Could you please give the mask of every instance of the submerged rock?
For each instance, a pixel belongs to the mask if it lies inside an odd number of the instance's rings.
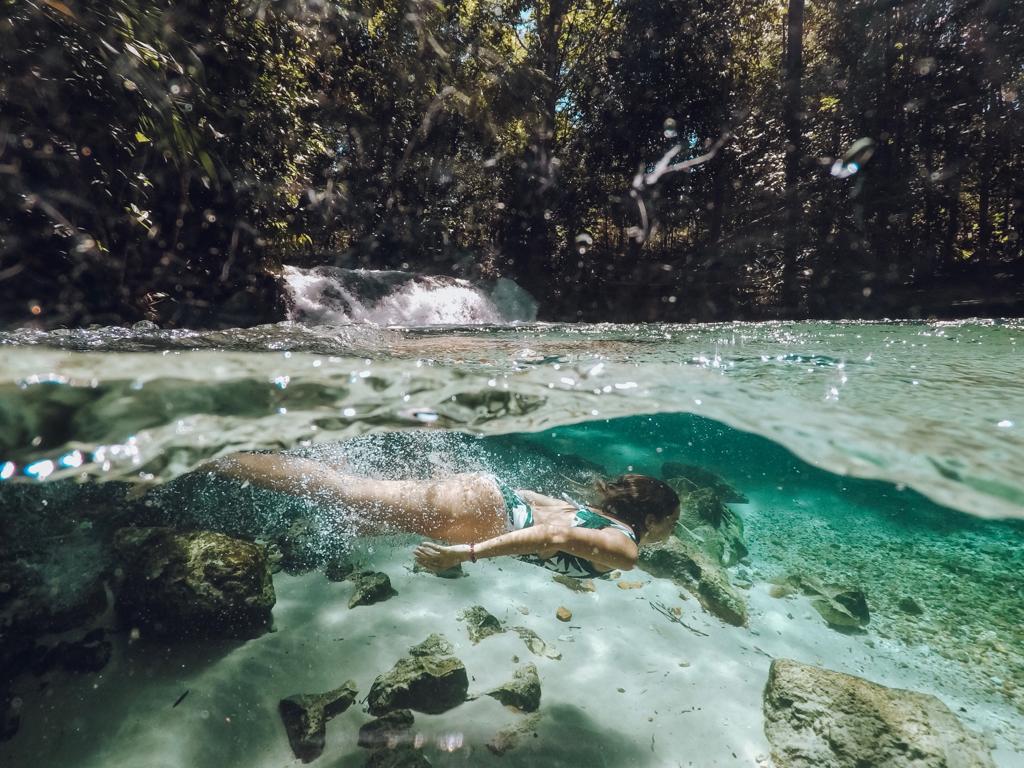
[[[536,665],[528,664],[516,670],[512,680],[486,694],[496,699],[504,705],[513,707],[525,712],[535,712],[539,706],[541,697],[541,686]]]
[[[704,608],[724,621],[735,626],[746,626],[748,618],[747,602],[730,583],[724,569],[699,548],[696,543],[676,537],[672,537],[665,541],[640,548],[638,566],[656,577],[669,578],[693,593]]]
[[[523,641],[532,654],[556,660],[562,659],[562,654],[553,647],[549,645],[535,632],[528,628],[519,626],[511,628]]]
[[[784,583],[801,590],[804,594],[811,597],[811,605],[825,620],[830,627],[841,629],[861,629],[870,622],[870,613],[865,593],[858,588],[821,582],[813,578],[799,573],[785,577]]]
[[[410,656],[400,659],[390,671],[376,678],[367,697],[368,708],[371,714],[382,715],[394,709],[409,709],[430,714],[437,714],[448,710],[465,701],[468,688],[468,677],[464,664],[451,653],[452,649],[450,643],[440,635],[432,634],[422,643],[410,649]]]
[[[119,565],[115,589],[117,610],[122,622],[129,626],[137,626],[161,636],[181,637],[186,636],[254,637],[268,630],[272,619],[271,610],[276,600],[265,550],[258,545],[208,531],[178,532],[168,528],[124,528],[114,536],[114,549]]]
[[[99,628],[90,632],[80,639],[73,642],[62,641],[51,647],[43,645],[36,646],[30,665],[34,674],[41,675],[59,666],[70,672],[98,672],[106,666],[112,656],[112,644],[105,639],[105,631]]]
[[[665,462],[662,466],[662,477],[667,481],[674,480],[683,481],[679,483],[688,491],[704,489],[712,491],[715,496],[725,503],[748,503],[749,499],[743,494],[735,489],[722,478],[713,472],[697,466],[676,462]]]
[[[414,717],[411,711],[407,709],[400,709],[389,712],[374,720],[367,723],[360,727],[358,737],[358,746],[371,749],[387,748],[392,749],[409,741],[409,732],[414,722]]]
[[[367,762],[365,768],[431,768],[432,764],[422,752],[416,748],[407,746],[394,749],[383,749],[372,752]]]
[[[0,742],[6,741],[12,738],[18,732],[20,725],[20,700],[12,696],[4,690],[0,689]]]
[[[355,588],[348,604],[349,608],[365,605],[369,605],[384,601],[398,594],[392,587],[389,577],[381,572],[364,571],[353,577]]]
[[[285,727],[293,753],[304,762],[309,762],[320,756],[325,746],[326,730],[327,721],[349,708],[354,702],[358,693],[357,687],[353,681],[348,681],[337,689],[321,694],[298,694],[282,699],[279,703],[279,712]]]
[[[733,566],[749,554],[744,535],[744,525],[739,515],[728,508],[713,490],[704,488],[692,489],[682,480],[669,480],[668,484],[680,495],[680,525],[695,540],[700,543],[703,550],[725,566]]]
[[[418,564],[414,564],[413,569],[413,573],[428,573],[439,578],[450,579],[456,579],[468,576],[460,563],[450,568],[439,571],[433,571],[423,567]]]
[[[916,692],[885,687],[860,678],[784,659],[772,661],[764,698],[765,730],[777,768],[862,768],[866,766],[884,766],[888,768],[991,768],[994,764],[988,750],[978,736],[963,726],[953,713],[937,697]]]
[[[298,519],[275,542],[281,554],[280,567],[290,575],[300,575],[320,567],[327,559],[324,549],[323,536],[313,523],[307,519]]]
[[[484,639],[493,635],[499,634],[505,631],[500,621],[481,606],[475,605],[467,609],[460,614],[459,618],[465,620],[470,640],[475,644]]]
[[[342,556],[336,556],[326,563],[324,570],[325,575],[328,580],[332,582],[342,582],[351,578],[356,571],[356,567],[354,563],[346,557]]]
[[[553,581],[559,583],[575,592],[596,592],[596,587],[592,579],[579,579],[559,574],[552,576]]]
[[[898,601],[898,608],[905,613],[916,616],[924,614],[924,610],[918,602],[913,597],[905,596]]]
[[[496,755],[501,756],[517,746],[523,736],[535,730],[540,720],[540,714],[533,714],[522,721],[499,731],[486,745],[489,751]]]
[[[431,633],[425,640],[409,649],[409,653],[413,656],[420,657],[442,656],[451,655],[454,649],[452,645],[444,636],[437,633]]]
[[[40,568],[19,560],[0,561],[0,682],[15,675],[24,668],[34,654],[37,639],[47,634],[67,631],[91,622],[107,607],[107,597],[102,580],[97,574],[81,582],[71,582],[58,574],[45,572]]]

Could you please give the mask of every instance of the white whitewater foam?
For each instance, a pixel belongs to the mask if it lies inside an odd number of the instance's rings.
[[[291,301],[289,320],[308,325],[330,325],[367,324],[386,326],[473,325],[498,325],[536,320],[537,302],[513,281],[503,278],[498,281],[492,295],[466,280],[443,276],[427,276],[395,271],[367,270],[351,270],[332,267],[301,268],[285,265],[283,278]]]

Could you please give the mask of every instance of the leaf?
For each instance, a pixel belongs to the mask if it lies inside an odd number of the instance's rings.
[[[44,4],[53,9],[73,20],[77,20],[77,18],[71,9],[64,3],[57,0],[43,0]]]
[[[211,181],[215,181],[217,179],[217,175],[215,167],[211,158],[206,151],[200,151],[198,154],[198,158],[202,167],[209,177]]]
[[[140,131],[136,131],[135,138],[138,143],[149,143],[152,141],[145,134]]]

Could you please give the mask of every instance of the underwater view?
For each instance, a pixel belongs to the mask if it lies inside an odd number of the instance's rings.
[[[935,322],[445,326],[279,325],[208,332],[119,327],[0,333],[0,653],[4,694],[0,765],[97,766],[473,765],[629,766],[778,765],[1024,765],[1024,393],[1020,383],[1024,322],[968,321]],[[574,579],[515,556],[483,556],[434,573],[413,556],[421,537],[393,529],[364,533],[343,523],[352,511],[311,484],[273,487],[216,469],[226,456],[271,456],[352,479],[428,481],[481,472],[512,488],[595,503],[594,480],[636,472],[662,479],[680,498],[680,515],[667,539],[642,546],[635,567]]]
[[[1024,2],[1006,0],[4,0],[0,14],[0,768],[1024,768]]]

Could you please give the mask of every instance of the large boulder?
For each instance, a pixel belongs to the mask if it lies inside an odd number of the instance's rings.
[[[994,766],[989,751],[978,736],[964,727],[952,712],[936,696],[885,687],[857,677],[812,666],[786,659],[777,659],[772,662],[764,695],[765,730],[777,768],[863,768],[868,765],[889,768],[989,768]]]
[[[728,508],[713,490],[703,488],[693,489],[680,479],[672,479],[667,482],[680,496],[680,525],[696,540],[702,545],[702,549],[725,566],[733,566],[748,555],[748,549],[744,537],[744,525],[739,515]]]
[[[396,709],[408,709],[430,714],[437,714],[448,710],[465,701],[468,689],[468,677],[464,664],[453,655],[450,643],[440,635],[432,634],[422,643],[410,649],[410,656],[400,659],[390,671],[377,677],[372,685],[367,698],[368,709],[371,714],[379,716]]]
[[[694,594],[705,609],[731,625],[746,626],[748,618],[746,599],[731,585],[723,568],[702,550],[697,543],[674,536],[665,541],[641,547],[637,566],[657,577],[670,579]]]
[[[117,610],[122,623],[168,637],[211,636],[244,638],[257,636],[268,630],[272,622],[271,610],[276,600],[266,553],[262,546],[209,531],[180,532],[167,528],[126,528],[118,531],[114,538],[114,549],[118,564],[115,589]]]

